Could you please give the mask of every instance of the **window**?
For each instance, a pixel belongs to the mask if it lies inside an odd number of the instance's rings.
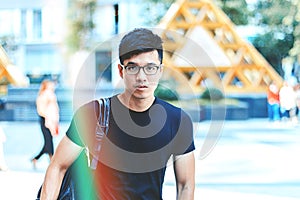
[[[33,38],[36,39],[41,39],[42,35],[42,14],[41,10],[33,10]]]

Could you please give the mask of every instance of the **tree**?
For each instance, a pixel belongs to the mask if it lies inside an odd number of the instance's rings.
[[[247,25],[249,20],[250,19],[248,19],[251,14],[247,6],[247,2],[244,0],[216,0],[216,4],[223,10],[235,25]]]
[[[289,56],[289,52],[292,47],[294,43],[293,29],[292,25],[288,25],[283,22],[289,14],[293,8],[291,1],[287,0],[278,0],[274,1],[266,0],[261,0],[256,3],[255,8],[255,13],[253,16],[254,25],[262,27],[263,31],[261,34],[256,35],[253,41],[253,45],[257,48],[268,61],[280,75],[283,75],[281,62],[283,58]]]
[[[0,37],[0,45],[5,49],[8,54],[11,53],[15,52],[17,49],[18,48],[15,36],[11,35],[5,35]]]
[[[293,35],[294,39],[293,48],[289,51],[289,55],[293,57],[298,57],[300,54],[300,13],[300,9],[299,11],[300,6],[300,2],[299,0],[295,0],[291,2],[291,5],[288,14],[284,17],[283,21],[282,21],[284,25],[288,27],[292,30],[293,30]],[[298,61],[299,63],[299,58]]]
[[[146,24],[150,26],[154,26],[158,24],[161,19],[166,13],[171,4],[175,2],[175,0],[145,0],[144,7],[145,8],[140,10],[143,12],[142,15],[146,14],[147,17],[144,17],[145,21]]]
[[[73,53],[79,50],[86,49],[87,49],[91,46],[92,36],[93,31],[95,27],[93,20],[94,15],[97,3],[97,0],[69,0],[69,7],[67,20],[68,31],[69,29],[66,39],[66,44],[68,49],[70,53]]]
[[[282,63],[282,59],[288,56],[289,51],[292,47],[293,43],[293,38],[291,34],[280,34],[280,36],[279,36],[275,34],[279,34],[272,31],[265,32],[267,33],[257,35],[252,42],[253,44],[256,48],[266,59],[281,76],[283,76]]]
[[[248,17],[250,14],[248,10],[246,1],[244,0],[215,0],[215,2],[229,17],[236,25],[243,25],[248,24]],[[176,0],[146,0],[145,3],[145,8],[147,17],[145,17],[145,23],[151,26],[156,25],[161,19],[165,14],[168,9]],[[145,11],[142,8],[143,12]]]

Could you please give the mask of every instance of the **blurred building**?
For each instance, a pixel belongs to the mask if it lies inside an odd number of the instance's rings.
[[[66,33],[66,19],[68,7],[68,0],[32,0],[28,1],[20,0],[0,0],[0,38],[5,39],[6,43],[2,46],[7,46],[6,50],[12,62],[25,74],[30,78],[32,82],[39,81],[39,77],[47,75],[59,77],[60,82],[64,83],[64,80],[68,80],[70,73],[67,65],[69,64],[64,58],[64,50],[63,45]],[[116,34],[127,31],[142,24],[142,20],[139,14],[141,0],[98,0],[94,21],[96,25],[93,35],[96,41],[101,42],[107,40]],[[94,62],[95,66],[95,76],[99,75],[105,67],[111,63],[111,45],[102,45],[95,52]],[[106,79],[111,80],[111,72],[105,72]]]

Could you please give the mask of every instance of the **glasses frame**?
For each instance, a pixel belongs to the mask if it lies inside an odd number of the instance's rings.
[[[125,70],[127,74],[131,75],[135,75],[139,73],[142,67],[144,73],[147,75],[156,75],[158,71],[162,66],[162,64],[156,65],[152,67],[155,67],[157,69],[155,73],[153,74],[149,74],[149,73],[145,71],[145,69],[147,66],[148,65],[143,66],[133,65],[125,66],[121,64],[119,65]],[[137,67],[140,69],[135,73],[128,73],[128,71],[126,69],[129,67]]]

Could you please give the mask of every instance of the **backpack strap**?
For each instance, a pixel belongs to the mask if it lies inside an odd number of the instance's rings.
[[[109,98],[101,98],[98,100],[99,106],[99,115],[98,122],[96,126],[95,134],[95,138],[96,140],[92,157],[92,162],[91,160],[90,168],[94,170],[97,168],[98,161],[102,143],[102,138],[103,140],[104,135],[107,135],[109,127],[109,122],[110,106],[110,102]]]

